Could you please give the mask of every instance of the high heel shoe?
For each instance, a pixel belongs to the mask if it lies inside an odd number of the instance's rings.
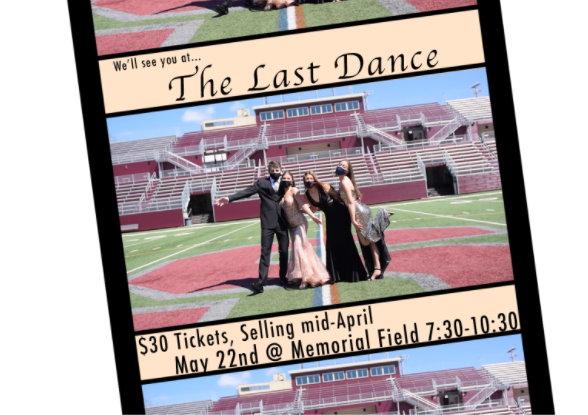
[[[375,274],[375,271],[381,271],[381,269],[379,268],[374,268],[374,272],[370,278],[369,281],[374,281],[381,278],[382,274],[381,272],[378,276],[374,277],[373,278],[373,274]]]

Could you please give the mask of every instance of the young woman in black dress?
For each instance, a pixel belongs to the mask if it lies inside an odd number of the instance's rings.
[[[305,197],[314,208],[322,210],[326,217],[326,264],[327,270],[333,282],[356,282],[368,280],[368,274],[361,260],[351,230],[351,219],[346,205],[342,204],[337,193],[329,184],[321,182],[313,171],[309,171],[304,174],[304,182],[306,189]]]

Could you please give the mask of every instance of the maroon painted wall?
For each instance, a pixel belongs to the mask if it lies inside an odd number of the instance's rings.
[[[118,176],[135,174],[142,173],[152,173],[157,170],[157,161],[145,161],[143,162],[130,163],[126,164],[114,165],[113,168],[114,176]]]
[[[139,228],[138,229],[126,232],[141,231],[155,229],[179,227],[184,225],[183,213],[181,209],[174,210],[169,210],[156,212],[152,212],[130,215],[119,216],[121,226],[127,225],[138,224]]]
[[[255,199],[257,200],[230,203],[221,207],[213,205],[215,222],[219,222],[243,219],[258,218],[260,217],[260,199]]]
[[[307,415],[324,414],[322,413],[357,408],[376,406],[377,413],[396,412],[397,404],[389,400],[383,400],[381,401],[350,405],[345,405],[335,404],[331,407],[326,407],[318,409],[313,409],[305,410],[304,414]],[[404,410],[407,415],[413,407],[409,404],[401,403],[400,405],[401,411],[400,410],[401,415],[404,408]]]
[[[471,193],[494,190],[498,190],[502,188],[501,183],[500,175],[498,171],[495,172],[476,174],[462,176],[458,176],[458,184],[459,194],[464,194]]]
[[[424,179],[423,181],[392,184],[360,188],[363,195],[362,202],[369,204],[375,204],[418,199],[427,197],[427,190]],[[219,222],[242,219],[259,218],[260,214],[260,200],[252,200],[254,201],[239,202],[231,203],[222,207],[214,206],[215,222]]]
[[[367,204],[374,204],[417,199],[426,198],[428,193],[425,182],[424,180],[420,181],[375,186],[360,188],[360,190],[363,196],[362,201]]]

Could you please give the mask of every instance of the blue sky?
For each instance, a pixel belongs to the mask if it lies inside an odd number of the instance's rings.
[[[515,346],[517,356],[514,360],[521,361],[525,359],[520,334],[501,337],[470,341],[389,352],[389,357],[404,355],[410,356],[404,362],[405,374],[464,367],[478,367],[482,365],[506,362],[510,361],[510,354],[505,352]],[[300,368],[300,364],[294,364],[266,369],[252,370],[221,375],[214,375],[206,377],[173,381],[143,386],[144,397],[150,406],[155,406],[209,399],[217,400],[224,396],[237,395],[237,385],[248,383],[257,383],[272,380],[273,373],[283,373]],[[385,353],[376,353],[371,355],[372,360],[385,358]],[[369,360],[367,356],[353,357],[355,362],[365,361]],[[351,362],[351,358],[337,359],[337,364]],[[326,360],[321,363],[322,366],[335,364],[335,360]],[[316,367],[317,362],[304,364],[305,368]]]
[[[360,92],[368,90],[374,91],[367,100],[371,109],[418,104],[474,97],[473,85],[480,82],[481,96],[488,96],[486,72],[483,68],[464,71],[414,77],[403,79],[354,85],[353,92]],[[218,104],[197,106],[107,119],[110,142],[126,141],[168,135],[181,135],[187,132],[199,131],[202,120],[233,117],[237,115],[237,109],[263,105],[263,97]],[[316,97],[315,91],[299,93],[302,100]],[[284,101],[294,101],[299,99],[298,93],[283,95]],[[341,95],[349,92],[349,86],[335,88],[335,95]],[[319,97],[334,95],[332,89],[318,90]],[[270,104],[282,101],[282,96],[267,97]]]

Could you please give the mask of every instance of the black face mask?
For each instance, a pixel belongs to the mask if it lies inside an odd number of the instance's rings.
[[[280,173],[270,173],[270,177],[275,181],[276,181],[280,178],[282,174]]]
[[[305,187],[309,189],[314,187],[316,183],[314,182],[306,182],[304,183]]]
[[[286,181],[282,180],[281,183],[283,187],[288,188],[292,186],[292,182],[290,181]]]

